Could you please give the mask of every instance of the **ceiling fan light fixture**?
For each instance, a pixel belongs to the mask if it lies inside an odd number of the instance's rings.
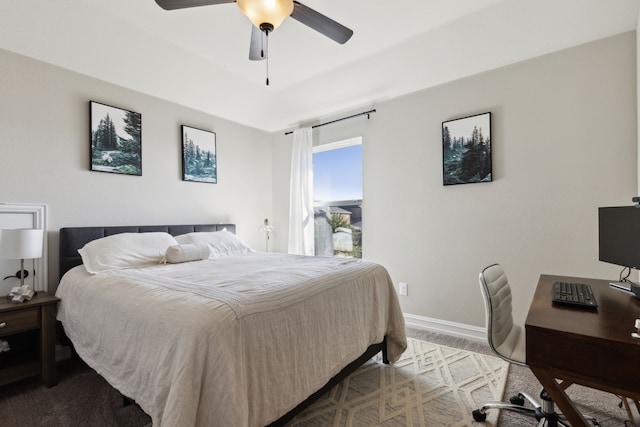
[[[271,31],[276,28],[282,23],[284,19],[291,15],[294,7],[293,0],[237,0],[237,4],[240,9],[258,29],[263,24],[269,24],[273,27]]]

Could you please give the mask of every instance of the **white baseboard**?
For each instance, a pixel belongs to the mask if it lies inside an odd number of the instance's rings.
[[[473,340],[486,342],[486,330],[485,328],[438,319],[430,318],[406,313],[404,314],[405,322],[407,327],[435,332]]]

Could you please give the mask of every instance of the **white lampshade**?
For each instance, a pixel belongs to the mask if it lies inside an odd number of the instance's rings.
[[[293,0],[237,0],[237,4],[240,9],[258,29],[263,23],[271,24],[274,30],[280,25],[286,17],[290,16],[294,9]]]
[[[42,257],[43,245],[43,229],[2,229],[0,232],[0,258],[13,259],[33,259]]]

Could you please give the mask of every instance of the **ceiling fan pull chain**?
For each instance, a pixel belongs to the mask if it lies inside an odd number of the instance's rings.
[[[269,57],[267,52],[266,61],[266,85],[269,86]],[[269,34],[269,30],[265,30],[265,36],[266,34],[265,40],[267,51],[268,53]]]

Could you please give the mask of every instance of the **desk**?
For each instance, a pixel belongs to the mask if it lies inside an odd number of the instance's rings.
[[[565,381],[625,396],[636,402],[640,399],[640,340],[632,338],[630,334],[635,331],[634,324],[636,318],[640,317],[640,300],[625,292],[611,289],[608,281],[592,279],[545,275],[541,275],[525,322],[526,336],[526,363],[573,427],[588,425],[557,380]],[[554,304],[551,300],[553,283],[557,281],[586,283],[591,286],[599,306],[598,311]]]

